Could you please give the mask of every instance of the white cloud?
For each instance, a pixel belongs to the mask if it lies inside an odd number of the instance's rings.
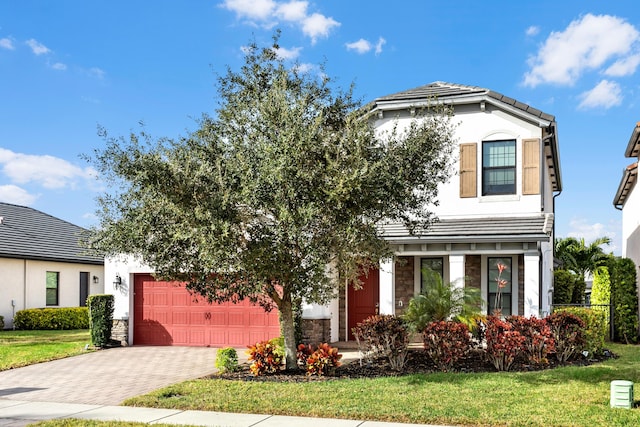
[[[237,19],[245,20],[248,24],[269,29],[277,25],[279,20],[287,22],[299,28],[306,36],[310,38],[313,45],[320,38],[326,38],[333,28],[340,26],[340,23],[330,17],[318,13],[308,14],[309,1],[293,0],[282,2],[274,0],[224,0],[220,6],[236,14]]]
[[[300,63],[302,64],[297,64],[295,67],[296,71],[303,74],[308,73],[315,69],[316,67],[315,65],[308,63]]]
[[[348,50],[355,50],[357,53],[362,54],[369,52],[372,48],[372,46],[370,42],[362,38],[355,42],[349,43],[346,44],[347,51]]]
[[[286,21],[295,22],[299,22],[303,20],[307,15],[308,1],[294,1],[296,0],[286,3],[278,5],[275,12],[276,16]]]
[[[624,62],[630,57],[638,54],[638,44],[640,40],[640,32],[632,25],[621,18],[608,15],[597,15],[587,14],[579,19],[572,21],[564,31],[551,33],[536,55],[529,58],[528,63],[531,69],[524,75],[524,85],[532,87],[545,83],[565,85],[573,85],[585,71],[594,70],[599,70],[611,61],[620,61]]]
[[[375,54],[378,55],[381,53],[382,53],[382,47],[386,44],[386,40],[382,37],[379,37],[377,44],[376,42],[375,50]]]
[[[536,35],[540,32],[540,28],[537,26],[531,26],[527,28],[525,32],[527,36],[532,37]]]
[[[318,37],[328,37],[330,31],[335,27],[340,26],[340,23],[331,18],[318,13],[314,13],[302,21],[302,30],[304,34],[311,38],[312,44],[313,44],[317,41]]]
[[[48,155],[29,155],[20,153],[16,153],[7,149],[0,148],[0,165],[2,172],[13,182],[19,184],[35,183],[42,186],[47,189],[75,188],[79,180],[94,181],[97,174],[92,167],[82,168],[71,163],[63,159]]]
[[[103,79],[106,73],[105,71],[99,68],[95,67],[88,69],[88,71],[89,75],[95,78],[99,79]]]
[[[570,231],[568,232],[566,237],[573,237],[579,239],[584,238],[585,242],[587,245],[601,237],[609,237],[611,240],[611,244],[602,246],[605,252],[606,253],[612,252],[617,253],[621,250],[621,238],[617,230],[621,230],[622,224],[618,221],[612,221],[607,225],[598,222],[594,223],[590,223],[587,219],[583,218],[573,217],[569,223]]]
[[[618,83],[606,80],[602,80],[601,82],[589,91],[583,93],[579,96],[582,100],[578,107],[582,109],[595,108],[602,107],[606,109],[620,105],[622,101],[622,91]]]
[[[604,71],[605,75],[616,77],[620,77],[633,74],[636,70],[640,62],[640,54],[636,54],[621,59],[617,61]]]
[[[35,55],[39,55],[46,54],[51,52],[51,50],[41,43],[34,39],[30,39],[25,42],[30,48]]]
[[[360,54],[364,54],[367,53],[373,49],[375,49],[375,54],[378,55],[382,52],[382,49],[387,40],[380,36],[375,46],[367,40],[362,38],[354,42],[344,44],[348,50],[353,50]]]
[[[276,3],[272,0],[225,0],[222,5],[225,8],[235,13],[238,17],[253,20],[264,21],[272,16],[276,7]]]
[[[9,38],[3,38],[1,39],[0,40],[0,48],[2,48],[10,50],[15,50],[15,47],[12,40]]]
[[[294,59],[298,57],[302,49],[301,47],[297,47],[290,49],[279,47],[276,51],[276,55],[280,58],[284,60],[290,60]]]
[[[55,63],[49,66],[52,68],[52,69],[62,71],[66,70],[67,68],[66,64],[58,62]]]
[[[25,206],[29,206],[33,204],[39,196],[37,196],[29,193],[25,190],[17,186],[13,185],[0,185],[0,201],[13,204]]]

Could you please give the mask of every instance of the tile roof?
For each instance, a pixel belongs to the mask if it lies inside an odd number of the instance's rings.
[[[638,122],[634,128],[627,147],[625,151],[625,157],[636,157],[640,156],[640,122]]]
[[[528,105],[494,91],[488,89],[475,86],[470,86],[438,81],[426,85],[392,94],[381,97],[374,100],[374,104],[383,104],[389,102],[394,102],[424,100],[434,98],[444,101],[457,98],[462,99],[475,96],[483,96],[500,102],[546,121],[555,122],[555,116],[543,112]]]
[[[79,236],[87,230],[80,227],[32,208],[5,203],[0,203],[0,258],[13,258],[48,261],[83,263],[97,265],[105,264],[103,257],[88,255],[85,249],[79,245]]]
[[[426,232],[410,235],[406,227],[400,223],[386,224],[382,225],[382,235],[386,240],[399,243],[408,242],[431,243],[482,242],[520,241],[527,242],[549,240],[553,225],[553,214],[519,217],[509,217],[450,219],[442,219],[433,223]]]

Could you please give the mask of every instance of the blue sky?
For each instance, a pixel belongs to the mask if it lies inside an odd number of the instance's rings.
[[[97,125],[105,127],[112,136],[126,135],[143,123],[146,131],[155,136],[176,137],[196,128],[196,118],[216,108],[215,77],[242,64],[242,47],[252,39],[267,44],[276,28],[282,29],[281,55],[314,71],[325,60],[327,73],[345,88],[354,81],[356,95],[364,101],[439,80],[488,88],[557,116],[564,190],[556,202],[557,235],[583,237],[588,241],[607,234],[615,243],[607,249],[620,254],[621,214],[611,205],[624,167],[632,161],[623,157],[632,129],[640,119],[640,9],[634,1],[451,1],[441,2],[417,0],[393,3],[365,1],[195,0],[187,1],[22,0],[0,2],[0,201],[27,205],[84,227],[95,224],[96,197],[103,188],[90,166],[79,157],[104,144],[97,134]]]

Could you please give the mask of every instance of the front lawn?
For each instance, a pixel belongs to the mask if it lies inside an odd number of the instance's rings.
[[[618,379],[640,382],[640,347],[611,344],[610,348],[621,357],[585,367],[565,367],[541,371],[517,373],[460,373],[414,374],[409,376],[296,383],[260,382],[213,379],[201,379],[182,383],[158,390],[152,393],[125,401],[123,405],[183,409],[307,416],[404,422],[478,426],[583,426],[603,425],[634,426],[640,424],[640,408],[629,410],[609,408],[610,381]]]
[[[67,357],[83,353],[86,345],[90,343],[90,330],[42,330],[40,331],[0,331],[0,371]]]

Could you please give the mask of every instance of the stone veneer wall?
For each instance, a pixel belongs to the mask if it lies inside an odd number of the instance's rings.
[[[306,344],[312,344],[315,346],[322,343],[327,343],[331,341],[331,332],[330,319],[302,319],[302,342]]]
[[[414,295],[414,257],[398,257],[395,263],[395,315],[402,315],[406,309],[410,300]],[[402,300],[402,306],[398,303]]]
[[[524,315],[524,282],[524,255],[519,255],[517,260],[518,266],[518,310],[517,315]],[[537,301],[533,303],[537,306]]]
[[[339,341],[347,341],[346,332],[346,324],[347,320],[346,313],[346,295],[348,290],[346,286],[340,289],[339,294],[339,331],[338,335],[339,337]]]
[[[481,255],[465,255],[465,273],[466,281],[465,286],[472,288],[481,289]]]
[[[113,319],[112,327],[111,340],[117,342],[123,346],[128,346],[128,339],[129,323],[128,319]]]

